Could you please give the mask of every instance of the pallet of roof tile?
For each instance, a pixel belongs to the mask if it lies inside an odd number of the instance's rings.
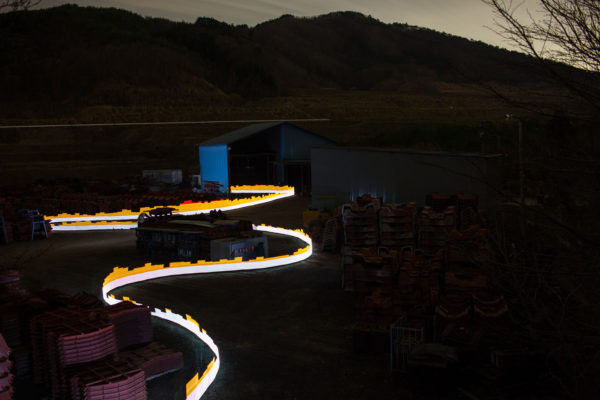
[[[466,195],[462,193],[458,193],[454,196],[455,200],[455,204],[459,211],[464,209],[471,208],[477,210],[478,204],[478,200],[477,196],[473,195]]]
[[[150,380],[161,375],[178,370],[183,367],[183,357],[182,353],[168,348],[159,342],[152,342],[144,346],[127,351],[119,353],[120,359],[128,362],[132,365],[143,370],[146,376],[146,380]]]
[[[354,269],[359,265],[357,264],[343,264],[342,267],[342,286],[343,290],[348,291],[352,291],[354,286],[353,284],[354,280]]]
[[[416,215],[417,210],[416,203],[412,202],[411,203],[403,204],[387,203],[382,206],[379,210],[379,214],[380,218],[401,219],[413,219]]]
[[[14,375],[18,377],[30,374],[32,371],[31,350],[29,345],[23,345],[12,348],[11,356],[14,362],[13,365],[13,371]]]
[[[425,200],[425,204],[435,210],[443,210],[450,206],[456,206],[456,197],[451,195],[443,195],[434,192],[427,195]]]
[[[85,292],[80,292],[70,297],[69,301],[70,305],[76,308],[81,309],[91,309],[101,307],[104,305],[97,297],[89,293]]]
[[[13,305],[11,306],[0,307],[2,313],[0,316],[0,331],[3,335],[7,343],[11,346],[15,346],[21,344],[21,331],[20,326],[19,317],[16,306]]]
[[[105,400],[114,399],[118,400],[133,399],[146,399],[145,375],[143,371],[132,366],[128,362],[113,360],[103,360],[98,362],[80,367],[76,369],[69,369],[65,373],[69,378],[72,399],[101,400]]]
[[[417,306],[423,304],[423,294],[422,289],[419,285],[413,284],[403,284],[398,286],[393,293],[393,304],[404,308]]]
[[[503,296],[499,295],[494,295],[488,292],[482,292],[473,295],[473,304],[474,316],[479,319],[488,320],[496,320],[506,315],[508,311],[508,306]]]
[[[114,344],[112,351],[104,348],[96,352],[96,355],[109,354],[116,352],[116,345],[114,337],[114,327],[105,320],[90,312],[68,309],[60,309],[53,311],[48,311],[34,317],[31,321],[31,336],[34,376],[36,383],[43,383],[49,387],[52,369],[59,369],[60,359],[59,339],[60,335],[68,336],[93,333],[108,327],[112,334],[112,339],[103,338]]]
[[[377,214],[378,208],[372,204],[368,204],[364,206],[360,206],[355,203],[347,203],[342,206],[342,215],[343,221],[354,219],[377,219]]]
[[[344,228],[346,235],[352,234],[356,235],[365,234],[371,234],[376,235],[377,231],[377,226],[373,224],[371,225],[346,225]]]
[[[117,350],[115,334],[113,324],[92,332],[73,335],[69,335],[61,334],[58,338],[58,349],[60,364],[64,366],[84,363],[94,361],[112,354],[115,354]]]
[[[11,400],[13,399],[14,391],[13,387],[12,386],[0,391],[0,400]]]
[[[440,212],[435,212],[432,208],[425,206],[421,211],[418,217],[417,223],[420,230],[422,227],[429,226],[450,227],[455,228],[457,221],[456,215],[456,211],[455,207],[449,207],[444,210]]]
[[[447,295],[440,298],[439,303],[434,310],[440,319],[441,317],[441,322],[449,320],[465,320],[470,319],[472,307],[472,300],[467,297],[451,297]]]
[[[150,311],[148,307],[144,306],[139,306],[129,302],[122,302],[115,305],[101,308],[99,312],[103,314],[109,322],[114,325],[118,348],[123,349],[133,345],[144,344],[152,341],[153,336]]]
[[[488,277],[480,272],[475,270],[468,271],[465,269],[458,271],[446,271],[444,275],[444,285],[446,290],[463,291],[471,293],[476,293],[486,291],[488,284]]]
[[[0,331],[0,377],[1,377],[9,373],[12,369],[12,363],[9,359],[11,352],[10,348],[4,339],[2,334]]]
[[[354,208],[359,208],[372,207],[378,210],[381,206],[382,202],[380,198],[373,197],[368,194],[363,194],[354,200],[346,204]]]
[[[383,232],[384,231],[380,232],[380,238],[382,242],[386,240],[391,241],[403,241],[414,242],[415,235],[413,231],[407,232],[395,231]]]
[[[369,239],[350,240],[346,240],[345,245],[349,246],[350,247],[360,248],[367,247],[373,247],[377,245],[377,239],[373,238]]]

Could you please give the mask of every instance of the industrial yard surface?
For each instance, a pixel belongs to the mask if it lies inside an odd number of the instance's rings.
[[[340,254],[317,252],[305,262],[272,270],[193,276],[172,277],[135,285],[116,291],[115,295],[126,295],[140,302],[161,308],[167,305],[175,311],[192,315],[213,338],[221,350],[221,368],[216,380],[203,398],[210,399],[303,399],[442,398],[454,398],[459,395],[454,387],[411,386],[403,375],[390,375],[388,355],[357,354],[352,352],[353,296],[340,287]],[[148,261],[144,254],[135,250],[135,231],[100,231],[96,232],[55,232],[49,240],[16,243],[0,249],[2,257],[21,270],[25,288],[35,290],[43,287],[54,288],[70,294],[85,291],[100,296],[101,281],[116,266],[139,266]],[[200,358],[210,360],[209,350],[195,348],[186,332],[154,319],[155,334],[161,341],[185,354],[184,370],[149,382],[149,399],[184,399],[184,384],[198,369],[194,362]],[[227,213],[233,218],[246,218],[255,222],[287,227],[301,227],[302,212],[308,204],[308,199],[297,196],[269,204]],[[269,236],[271,255],[282,254],[296,248],[300,242]]]

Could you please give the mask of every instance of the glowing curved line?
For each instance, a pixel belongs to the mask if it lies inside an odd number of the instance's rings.
[[[148,213],[154,209],[158,208],[167,207],[173,208],[173,214],[186,215],[192,215],[204,213],[208,213],[214,210],[228,211],[232,210],[265,203],[291,196],[295,194],[294,188],[286,186],[280,187],[268,185],[258,185],[254,186],[235,186],[230,189],[231,193],[238,193],[261,194],[260,196],[253,196],[248,198],[236,199],[224,199],[207,202],[195,202],[187,201],[177,205],[164,205],[152,207],[141,207],[139,211],[129,210],[125,209],[119,212],[107,213],[102,212],[93,214],[81,214],[77,213],[73,214],[62,213],[54,216],[47,216],[55,230],[67,230],[62,228],[63,225],[55,225],[58,223],[65,223],[101,221],[111,222],[118,221],[136,220],[141,213]],[[109,229],[130,229],[128,228],[106,228]],[[82,228],[70,230],[84,230]]]
[[[115,304],[121,301],[133,301],[125,296],[120,300],[109,294],[112,290],[135,283],[169,276],[250,270],[264,269],[287,265],[302,261],[312,256],[312,240],[300,230],[291,230],[261,225],[253,227],[257,230],[291,236],[306,242],[307,246],[298,250],[290,255],[266,258],[260,257],[252,260],[244,261],[239,258],[235,260],[223,260],[215,262],[205,261],[199,261],[195,263],[179,262],[170,263],[168,266],[147,264],[145,266],[133,269],[115,267],[112,273],[106,277],[102,288],[103,299],[109,304]],[[220,364],[219,352],[218,348],[210,336],[188,315],[184,317],[167,309],[163,311],[157,308],[150,313],[155,316],[178,324],[191,332],[210,347],[215,357],[199,379],[198,374],[190,380],[186,386],[187,400],[197,400],[202,396],[216,377]]]
[[[244,261],[240,258],[232,260],[185,262],[172,262],[167,265],[157,265],[147,264],[142,267],[132,269],[115,267],[112,273],[106,276],[102,288],[103,299],[108,304],[115,304],[125,300],[141,305],[126,297],[118,299],[109,293],[113,290],[135,283],[169,276],[264,269],[287,265],[305,260],[312,255],[312,239],[301,230],[292,230],[255,224],[254,229],[294,237],[304,242],[307,246],[297,250],[292,254],[268,258],[258,257],[252,260]],[[188,330],[212,350],[215,356],[200,377],[198,372],[186,385],[186,400],[198,400],[206,391],[216,377],[220,366],[219,349],[211,338],[192,317],[179,315],[167,308],[163,310],[156,308],[150,312],[153,316],[167,320]],[[228,210],[260,204],[294,195],[294,189],[289,187],[263,186],[231,187],[231,193],[267,193],[260,197],[204,203],[185,202],[176,207],[176,214],[186,215],[210,212],[217,209]],[[126,221],[137,218],[138,214],[130,210],[124,210],[120,213],[87,215],[77,214],[73,215],[63,214],[51,218],[55,222],[63,223],[52,227],[56,230],[130,229],[136,227],[138,223]]]

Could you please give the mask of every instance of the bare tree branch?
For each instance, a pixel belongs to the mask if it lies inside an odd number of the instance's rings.
[[[8,9],[11,11],[26,10],[30,8],[35,6],[41,2],[41,0],[0,0],[0,12],[4,9]]]
[[[520,50],[536,58],[545,69],[553,78],[591,106],[596,111],[600,111],[600,85],[598,75],[600,71],[600,3],[596,0],[536,0],[537,9],[535,14],[527,10],[528,19],[517,18],[517,11],[523,4],[514,5],[513,0],[481,0],[491,7],[495,15],[496,32],[514,45]],[[560,69],[558,62],[591,72],[584,80],[574,79],[572,75]]]

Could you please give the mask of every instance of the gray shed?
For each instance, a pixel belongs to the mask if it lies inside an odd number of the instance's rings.
[[[311,149],[312,175],[312,200],[314,206],[329,207],[355,199],[361,195],[367,193],[375,197],[382,197],[384,202],[399,203],[414,201],[422,205],[427,194],[434,192],[447,195],[459,193],[478,196],[480,208],[488,206],[494,201],[494,193],[488,183],[495,181],[502,154],[459,153],[356,147],[324,147]]]
[[[334,145],[334,141],[287,122],[268,123],[254,124],[205,141],[199,145],[199,153],[202,181],[218,181],[225,189],[230,185],[253,184],[287,184],[295,187],[298,192],[309,192],[311,183],[310,162],[310,151],[312,147]]]

